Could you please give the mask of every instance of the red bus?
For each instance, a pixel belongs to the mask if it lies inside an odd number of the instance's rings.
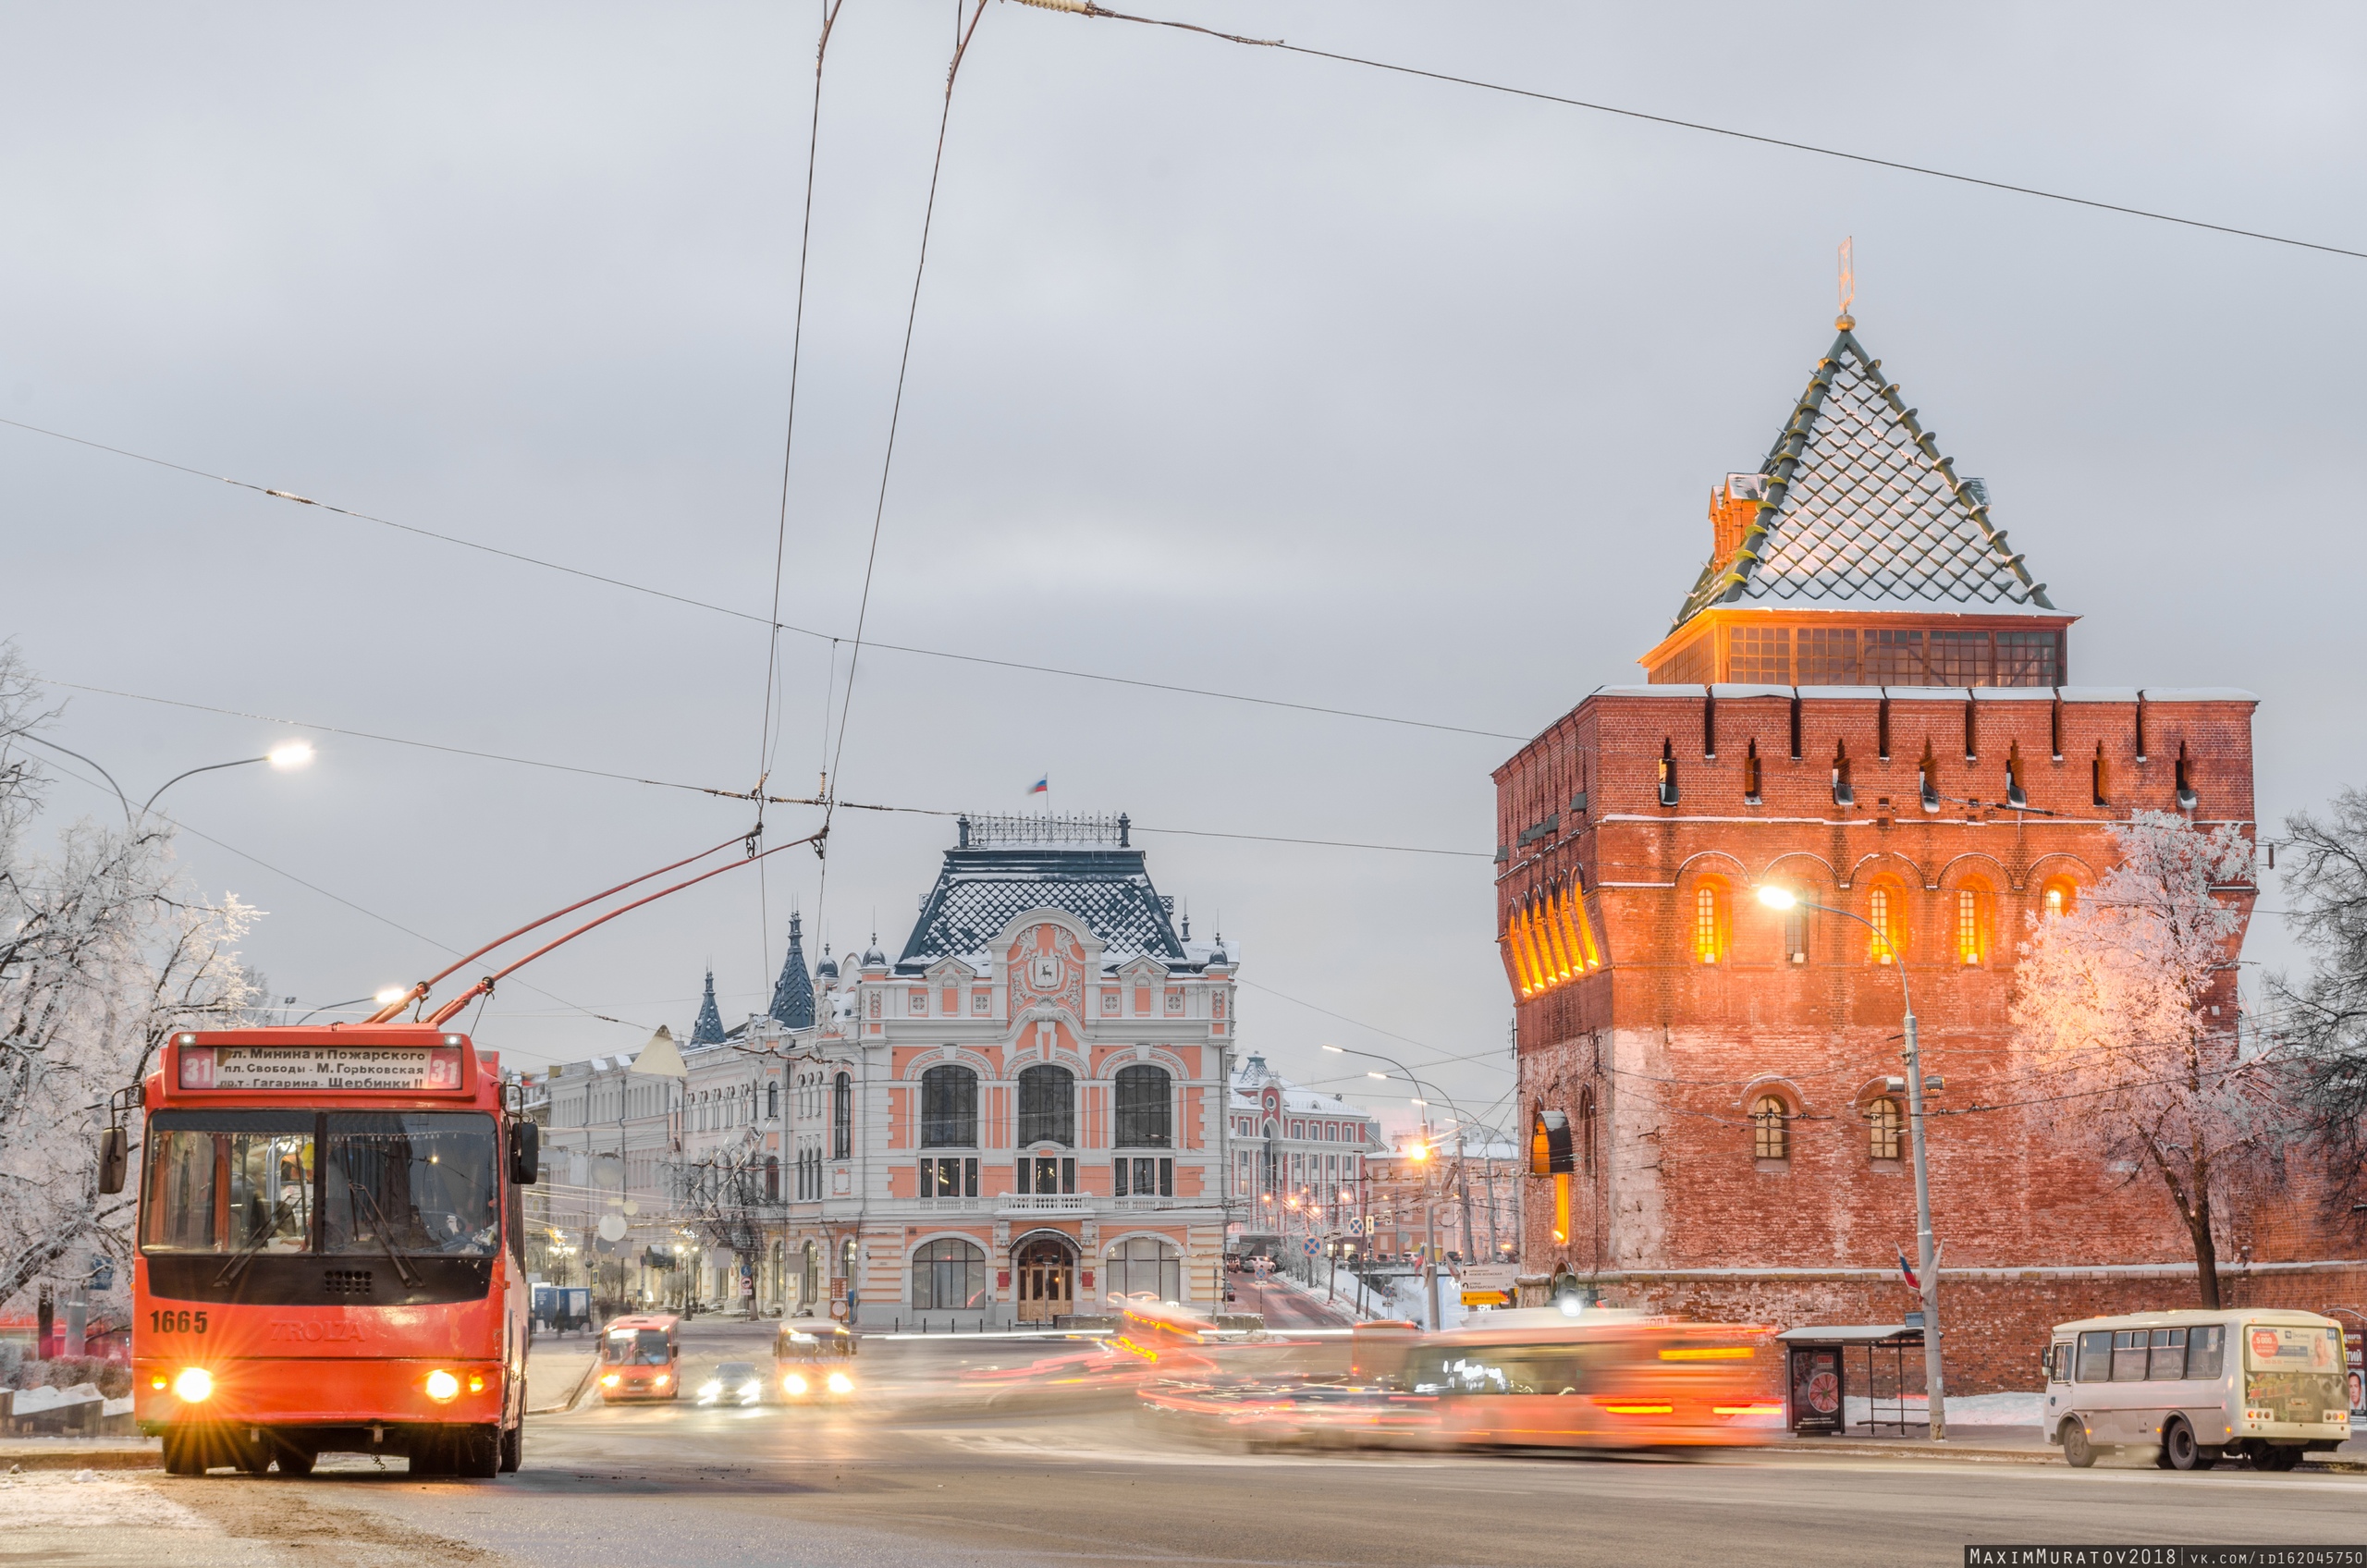
[[[638,1315],[612,1317],[605,1327],[602,1337],[601,1369],[598,1383],[604,1403],[633,1399],[679,1399],[681,1391],[679,1319],[672,1315]]]
[[[133,1320],[135,1415],[143,1433],[162,1436],[166,1471],[195,1476],[215,1465],[304,1476],[324,1451],[407,1456],[411,1474],[491,1476],[520,1465],[530,1300],[523,1264],[520,1187],[536,1179],[538,1129],[505,1103],[497,1057],[430,1023],[175,1033],[144,1085]],[[102,1186],[123,1184],[125,1134],[115,1129],[102,1151]]]

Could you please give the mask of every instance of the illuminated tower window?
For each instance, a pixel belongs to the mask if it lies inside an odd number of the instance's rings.
[[[1725,927],[1723,888],[1714,881],[1704,880],[1697,888],[1695,896],[1694,937],[1698,961],[1706,965],[1716,965],[1724,957]]]
[[[1986,934],[1981,907],[1981,890],[1972,886],[1957,889],[1956,932],[1960,962],[1966,965],[1979,965],[1985,958]]]

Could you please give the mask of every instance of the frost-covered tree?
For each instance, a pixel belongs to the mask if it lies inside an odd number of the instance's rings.
[[[2277,1015],[2276,1027],[2303,1071],[2317,1127],[2338,1177],[2333,1191],[2342,1210],[2359,1199],[2367,1145],[2367,792],[2347,788],[2335,798],[2327,818],[2299,813],[2285,819],[2287,864],[2281,870],[2289,931],[2312,959],[2310,974],[2298,984],[2283,974],[2270,976],[2267,992]]]
[[[121,828],[84,820],[67,826],[41,849],[31,843],[44,805],[44,778],[23,742],[55,717],[14,648],[0,643],[0,1303],[7,1303],[81,1248],[121,1256],[134,1194],[103,1195],[97,1191],[96,1144],[111,1096],[140,1080],[172,1029],[234,1019],[249,1005],[251,981],[232,949],[256,913],[231,897],[212,905],[197,899],[175,872],[168,828],[156,818],[131,819]]]
[[[2216,1226],[2235,1194],[2281,1155],[2296,1130],[2287,1065],[2264,1040],[2240,1034],[2234,1016],[2214,1017],[2209,1010],[2236,958],[2244,916],[2230,893],[2251,881],[2252,847],[2232,825],[2204,833],[2174,815],[2143,812],[2115,829],[2120,859],[2067,913],[2034,916],[2018,961],[2012,1024],[2031,1062],[2029,1097],[2037,1115],[2135,1180],[2158,1179],[2189,1239],[2202,1305],[2219,1306]]]

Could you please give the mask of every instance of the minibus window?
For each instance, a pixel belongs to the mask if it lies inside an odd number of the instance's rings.
[[[2189,1331],[2186,1378],[2217,1379],[2223,1375],[2226,1329],[2224,1325],[2214,1324],[2193,1328]]]
[[[2070,1380],[2073,1346],[2068,1341],[2052,1344],[2043,1366],[2047,1380],[2051,1382],[2067,1382]]]
[[[2150,1339],[2148,1380],[2179,1380],[2185,1377],[2187,1330],[2183,1329],[2152,1329]]]
[[[643,1329],[639,1330],[615,1329],[608,1331],[604,1358],[612,1364],[664,1366],[674,1359],[673,1349],[666,1330]]]
[[[2148,1331],[2140,1329],[2113,1331],[2111,1381],[2141,1381],[2145,1379],[2148,1366]]]
[[[2079,1335],[2077,1377],[2081,1383],[2109,1381],[2112,1374],[2112,1335],[2110,1331],[2086,1331]]]

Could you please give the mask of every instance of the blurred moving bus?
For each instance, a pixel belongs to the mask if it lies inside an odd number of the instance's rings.
[[[2290,1471],[2307,1452],[2334,1450],[2350,1435],[2342,1328],[2332,1319],[2300,1311],[2262,1309],[2151,1313],[2081,1320],[2054,1327],[2045,1359],[2047,1440],[2061,1446],[2070,1465],[2091,1466],[2100,1452],[2137,1446],[2155,1446],[2160,1466],[2179,1470],[2209,1470],[2222,1456],[2247,1457],[2258,1470]]]
[[[848,1397],[854,1390],[851,1364],[857,1352],[857,1336],[840,1325],[803,1318],[796,1326],[785,1323],[777,1331],[773,1352],[777,1382],[782,1397],[791,1401]]]
[[[1438,1398],[1437,1439],[1450,1446],[1634,1448],[1754,1444],[1767,1440],[1783,1405],[1766,1390],[1757,1345],[1764,1328],[1675,1321],[1608,1309],[1533,1308],[1475,1314],[1462,1329],[1422,1338],[1412,1345],[1401,1383],[1406,1392]]]
[[[602,1334],[601,1370],[597,1382],[603,1401],[679,1399],[681,1389],[679,1318],[671,1315],[631,1315],[610,1318]]]
[[[174,1033],[135,1102],[145,1113],[133,1279],[135,1415],[142,1432],[162,1437],[166,1470],[193,1476],[217,1464],[304,1476],[327,1450],[407,1455],[412,1474],[490,1476],[520,1465],[529,1311],[519,1191],[535,1179],[538,1130],[504,1104],[497,1058],[476,1052],[466,1036],[419,1023]],[[117,1125],[101,1135],[101,1190],[119,1191],[128,1176],[129,1129]]]

